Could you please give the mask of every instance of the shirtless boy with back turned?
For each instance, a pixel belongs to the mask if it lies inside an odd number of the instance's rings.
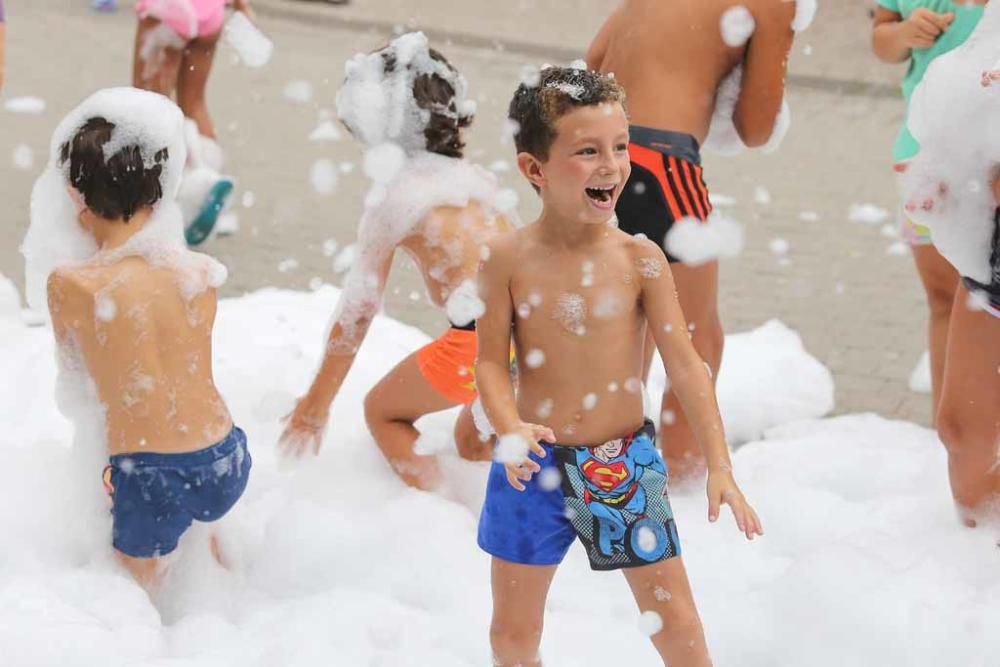
[[[80,225],[98,249],[87,261],[59,266],[48,278],[48,304],[64,370],[83,371],[96,392],[110,461],[104,472],[104,484],[113,501],[113,542],[118,558],[141,584],[152,592],[163,574],[163,558],[178,548],[178,540],[194,521],[215,521],[231,509],[246,488],[251,462],[244,432],[235,425],[212,377],[212,332],[216,310],[216,287],[224,278],[226,269],[210,258],[188,251],[182,243],[180,214],[174,202],[176,175],[184,161],[183,144],[145,132],[143,114],[171,119],[178,139],[182,132],[182,116],[175,105],[158,95],[131,88],[97,93],[87,104],[117,112],[129,125],[87,112],[60,149],[59,160]]]

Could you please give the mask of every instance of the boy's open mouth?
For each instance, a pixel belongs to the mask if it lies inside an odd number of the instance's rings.
[[[585,191],[588,197],[595,201],[595,202],[605,204],[611,201],[616,186],[599,187],[593,187],[585,188]]]

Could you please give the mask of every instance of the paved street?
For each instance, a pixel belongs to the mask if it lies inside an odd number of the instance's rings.
[[[889,149],[903,110],[894,88],[900,70],[878,64],[868,49],[868,3],[861,0],[823,0],[814,26],[797,41],[788,83],[794,125],[778,154],[706,159],[706,175],[718,206],[747,227],[747,245],[742,255],[723,264],[722,311],[727,332],[743,331],[776,317],[800,332],[808,349],[835,372],[838,412],[872,411],[927,424],[929,397],[909,392],[906,382],[924,347],[925,318],[922,293],[906,249],[890,234],[892,217],[875,224],[849,220],[851,207],[866,203],[891,211],[895,201]],[[239,181],[236,198],[240,232],[204,246],[228,265],[232,275],[223,295],[235,295],[269,285],[306,289],[314,279],[338,282],[328,251],[332,238],[341,248],[352,241],[367,183],[357,166],[362,151],[346,134],[337,142],[310,142],[309,134],[330,115],[345,60],[355,52],[378,47],[399,30],[422,27],[466,76],[479,103],[479,116],[468,137],[471,158],[496,169],[505,183],[519,192],[523,219],[537,211],[536,196],[513,172],[513,148],[499,141],[506,105],[524,65],[566,61],[579,56],[612,4],[606,0],[514,0],[507,2],[424,0],[359,0],[345,8],[291,0],[255,0],[260,22],[277,45],[272,63],[259,71],[240,66],[225,46],[220,52],[211,85],[210,103],[231,170]],[[0,100],[29,95],[43,98],[48,106],[42,114],[26,115],[0,110],[0,200],[5,203],[0,231],[0,271],[22,285],[22,264],[17,248],[28,223],[30,187],[45,159],[50,132],[67,110],[95,89],[129,82],[135,22],[128,2],[116,15],[94,15],[85,0],[8,0],[7,83]],[[387,313],[434,333],[445,321],[412,298],[417,276],[411,268],[399,265],[390,286]],[[310,187],[309,168],[318,158],[334,161],[341,171],[334,193],[320,195]],[[313,95],[307,103],[289,101],[284,89],[292,81],[308,81]],[[28,169],[15,167],[14,150],[23,144],[34,152],[34,165]],[[787,254],[775,253],[787,242]]]

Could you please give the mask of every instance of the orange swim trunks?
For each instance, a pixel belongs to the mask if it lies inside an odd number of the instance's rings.
[[[453,325],[442,336],[421,348],[417,353],[417,361],[420,372],[428,382],[440,395],[456,404],[471,404],[478,396],[475,380],[475,365],[477,353],[477,335],[473,328],[459,328]]]

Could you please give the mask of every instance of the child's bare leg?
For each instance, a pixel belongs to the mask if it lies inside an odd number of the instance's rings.
[[[721,362],[724,337],[717,307],[718,279],[718,262],[712,262],[694,267],[678,264],[671,265],[681,307],[690,328],[693,324],[692,341],[696,350],[711,369],[713,382],[717,376]],[[680,482],[702,478],[705,473],[705,465],[700,446],[692,431],[676,394],[668,389],[663,396],[662,411],[667,417],[661,421],[661,447],[673,481]],[[688,332],[673,332],[678,335],[687,335]]]
[[[701,667],[711,665],[704,634],[681,558],[677,557],[643,567],[629,568],[623,570],[641,612],[653,611],[657,613],[662,621],[662,629],[650,638],[665,664],[674,667]]]
[[[184,51],[177,83],[177,102],[185,116],[194,120],[201,135],[215,139],[214,126],[209,115],[206,100],[206,89],[213,62],[216,49],[221,32],[210,36],[200,37],[190,42]]]
[[[557,566],[546,566],[517,564],[494,557],[492,561],[491,576],[493,603],[493,613],[490,631],[490,638],[495,667],[541,667],[541,661],[538,655],[543,625],[545,600]]]
[[[457,451],[463,459],[473,461],[487,461],[492,459],[493,447],[493,438],[488,438],[485,442],[481,439],[472,415],[471,406],[466,405],[460,413],[455,423],[454,434]]]
[[[438,394],[420,373],[415,352],[401,362],[371,389],[365,399],[364,407],[366,420],[372,434],[387,460],[396,472],[408,485],[424,490],[430,490],[439,486],[441,481],[440,466],[435,456],[419,455],[413,451],[419,433],[413,424],[421,416],[453,407],[455,404]]]
[[[958,274],[948,261],[943,258],[933,245],[913,245],[911,248],[917,270],[926,293],[930,313],[928,328],[929,351],[932,383],[932,415],[936,415],[940,401],[950,318],[955,295],[960,279]]]
[[[954,302],[940,406],[937,417],[938,432],[948,451],[949,473],[953,495],[960,509],[967,514],[966,522],[975,526],[974,516],[990,511],[1000,514],[1000,509],[992,504],[1000,502],[1000,373],[1000,320],[986,312],[967,308],[968,293],[964,286],[960,285]]]
[[[133,87],[153,91],[171,97],[176,88],[183,55],[182,49],[164,45],[151,50],[146,50],[147,40],[151,39],[155,40],[158,36],[149,34],[162,25],[160,21],[152,18],[140,19],[137,28],[134,48],[133,69]]]
[[[151,595],[155,594],[158,590],[166,567],[161,558],[137,558],[129,556],[119,551],[114,550],[118,559],[136,581]]]

